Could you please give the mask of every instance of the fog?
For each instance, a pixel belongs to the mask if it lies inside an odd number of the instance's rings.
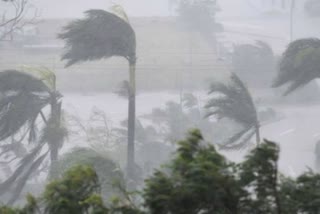
[[[240,163],[250,151],[266,139],[276,142],[280,146],[279,171],[285,175],[295,177],[311,169],[319,172],[320,152],[315,148],[320,139],[320,90],[318,80],[319,64],[317,59],[319,46],[313,47],[307,45],[305,52],[288,61],[283,61],[291,54],[283,55],[291,42],[299,39],[320,37],[320,10],[313,13],[304,8],[307,0],[297,1],[293,7],[291,0],[250,0],[186,1],[190,4],[185,6],[178,0],[54,0],[18,0],[10,2],[0,0],[0,62],[0,149],[0,203],[5,204],[23,204],[26,193],[31,190],[38,196],[47,182],[60,176],[73,165],[87,163],[87,158],[98,157],[113,163],[118,168],[108,169],[110,174],[120,170],[124,180],[134,182],[141,190],[144,185],[143,181],[162,165],[171,160],[178,146],[177,142],[184,139],[190,129],[199,129],[208,145],[212,145],[231,162]],[[80,148],[89,153],[72,156],[72,152]],[[103,189],[104,199],[112,197],[107,190]],[[99,177],[103,170],[97,166]],[[90,9],[99,9],[85,14]],[[316,57],[309,56],[311,51]]]

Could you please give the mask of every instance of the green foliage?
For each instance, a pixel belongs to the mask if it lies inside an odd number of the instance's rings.
[[[37,199],[30,195],[27,196],[27,204],[22,208],[13,208],[6,206],[0,206],[0,213],[9,214],[65,214],[109,214],[107,213],[116,214],[140,214],[144,213],[134,206],[119,199],[111,202],[109,208],[105,206],[100,193],[100,183],[98,177],[98,175],[92,167],[87,165],[78,165],[66,171],[62,177],[51,182],[47,185],[43,194]]]
[[[83,165],[74,168],[66,172],[63,178],[54,181],[47,185],[46,189],[43,196],[43,201],[45,205],[45,213],[52,214],[61,213],[72,214],[84,213],[93,207],[90,205],[101,207],[101,199],[94,194],[99,193],[100,187],[97,175],[93,168]]]
[[[18,211],[16,209],[5,206],[1,207],[0,208],[0,213],[5,214],[18,214]]]
[[[239,182],[241,186],[245,188],[254,191],[249,195],[248,193],[248,198],[242,199],[247,202],[242,204],[243,205],[242,209],[248,212],[251,210],[255,210],[259,213],[272,213],[279,208],[280,210],[278,191],[277,186],[278,188],[277,180],[278,182],[278,169],[277,164],[279,157],[279,146],[272,142],[266,141],[256,148],[251,151],[249,155],[246,157],[245,161],[239,164],[240,176]]]
[[[28,196],[26,206],[21,209],[16,209],[5,206],[0,207],[1,213],[14,214],[38,214],[42,213],[53,214],[60,213],[71,214],[75,213],[80,214],[143,214],[147,213],[154,214],[196,214],[200,213],[209,214],[215,213],[220,214],[246,214],[257,213],[262,214],[303,213],[314,214],[319,213],[320,201],[320,175],[310,171],[295,178],[280,177],[278,171],[279,145],[266,140],[246,156],[244,161],[238,164],[230,162],[217,152],[213,146],[204,142],[199,130],[192,130],[186,139],[178,142],[178,148],[173,158],[169,163],[153,173],[146,181],[145,186],[141,193],[143,203],[137,207],[131,200],[127,192],[123,200],[115,196],[109,205],[105,206],[100,193],[99,177],[93,168],[87,165],[77,166],[69,170],[60,178],[48,184],[44,193],[40,198],[36,199],[32,196]]]
[[[223,156],[219,155],[212,146],[202,146],[202,137],[199,131],[194,131],[189,134],[188,139],[179,142],[179,148],[172,162],[162,171],[155,172],[153,176],[146,180],[146,187],[144,191],[145,206],[149,209],[150,213],[158,214],[159,213],[182,213],[186,214],[197,213],[201,210],[202,213],[236,213],[240,188],[239,190],[230,170],[230,166]]]
[[[310,171],[301,175],[295,180],[288,178],[284,178],[281,184],[281,201],[285,209],[287,209],[292,213],[311,213],[311,214],[320,212],[320,193],[319,189],[320,185],[320,175],[316,174]]]
[[[97,173],[100,183],[101,187],[101,191],[103,198],[107,201],[113,196],[117,195],[121,196],[120,192],[119,192],[115,186],[116,183],[120,185],[120,186],[124,186],[124,178],[120,168],[113,161],[107,157],[91,149],[87,148],[77,148],[72,151],[65,154],[61,157],[59,159],[52,167],[50,171],[50,175],[51,179],[59,178],[65,173],[69,170],[78,165],[87,165],[92,167]]]

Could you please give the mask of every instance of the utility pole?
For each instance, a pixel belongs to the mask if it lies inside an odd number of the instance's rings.
[[[290,16],[290,42],[294,41],[293,40],[293,22],[295,5],[295,0],[291,0]]]

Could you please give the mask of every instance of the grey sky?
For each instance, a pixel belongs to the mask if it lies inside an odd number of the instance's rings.
[[[169,8],[169,0],[32,0],[36,6],[40,9],[41,13],[44,18],[71,17],[77,17],[81,16],[82,12],[86,10],[94,8],[107,9],[112,5],[112,2],[122,5],[125,9],[129,16],[166,16],[172,14]],[[218,0],[222,10],[221,14],[229,16],[236,16],[240,14],[244,14],[248,15],[252,9],[249,5],[250,0]]]
[[[175,0],[31,0],[41,12],[42,16],[45,18],[72,17],[78,17],[82,15],[84,10],[93,9],[107,9],[114,3],[122,5],[129,16],[167,16],[174,13],[169,8],[169,2]],[[262,8],[266,9],[271,5],[271,1],[265,0],[218,0],[218,3],[222,9],[218,16],[230,16],[234,17],[241,16],[247,16],[256,15]],[[281,5],[282,0],[276,0],[275,5]]]
[[[108,9],[112,4],[112,2],[122,5],[125,9],[129,16],[159,16],[168,15],[169,13],[168,5],[167,0],[112,0],[114,1],[108,0],[32,0],[36,6],[40,9],[42,16],[46,18],[69,17],[77,17],[81,16],[82,12],[89,9]]]

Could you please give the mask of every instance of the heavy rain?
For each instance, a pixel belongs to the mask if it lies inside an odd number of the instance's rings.
[[[315,0],[69,0],[0,0],[0,214],[83,214],[112,213],[127,214],[252,214],[281,214],[320,213],[320,125],[320,28],[320,1]]]

